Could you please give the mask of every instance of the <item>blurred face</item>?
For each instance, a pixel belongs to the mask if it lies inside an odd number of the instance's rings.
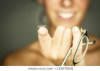
[[[51,25],[55,27],[59,26],[60,25],[67,27],[73,28],[71,27],[76,26],[80,26],[80,24],[83,18],[88,6],[90,0],[39,0],[40,3],[44,4],[44,8],[47,16],[50,22],[50,26]]]

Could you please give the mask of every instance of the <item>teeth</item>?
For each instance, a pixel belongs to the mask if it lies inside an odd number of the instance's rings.
[[[59,13],[58,15],[63,18],[65,19],[69,19],[69,18],[73,17],[74,13]]]

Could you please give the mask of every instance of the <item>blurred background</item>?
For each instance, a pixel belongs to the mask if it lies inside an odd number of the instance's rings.
[[[42,6],[38,4],[35,0],[0,0],[0,65],[2,61],[2,59],[3,59],[5,55],[14,50],[25,46],[33,42],[38,39],[37,36],[37,28],[38,30],[37,26],[40,25],[39,18],[42,11]],[[92,1],[85,17],[82,23],[84,27],[85,28],[86,28],[88,32],[97,36],[100,37],[100,30],[99,32],[100,28],[100,0],[90,0]]]

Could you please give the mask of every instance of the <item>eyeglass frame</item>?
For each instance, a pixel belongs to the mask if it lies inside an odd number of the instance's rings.
[[[93,44],[97,41],[93,41],[89,42],[89,37],[88,37],[86,29],[81,28],[80,30],[82,35],[81,36],[79,40],[77,48],[73,57],[72,64],[72,66],[74,66],[80,62],[81,62],[85,55],[87,51],[89,44]],[[81,43],[81,42],[86,36],[87,42],[86,43],[82,43],[82,45],[86,45],[84,53],[82,55],[78,61],[75,61],[76,56],[78,52],[79,47]],[[61,65],[61,66],[65,66],[65,62],[66,63],[68,58],[71,53],[72,49],[72,47],[71,47],[65,57]]]

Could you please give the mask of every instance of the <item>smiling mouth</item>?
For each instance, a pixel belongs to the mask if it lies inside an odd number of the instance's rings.
[[[65,20],[69,20],[74,19],[72,18],[76,15],[75,14],[74,12],[66,12],[68,13],[59,12],[58,15],[60,18],[60,19]]]

